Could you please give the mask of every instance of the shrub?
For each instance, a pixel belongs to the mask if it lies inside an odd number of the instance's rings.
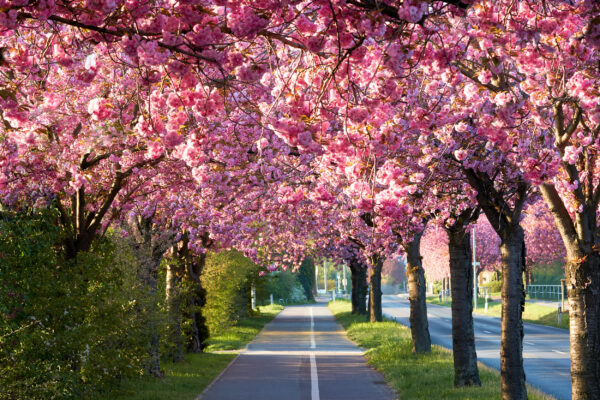
[[[207,254],[205,267],[201,278],[202,284],[206,290],[206,303],[202,310],[211,335],[220,332],[233,325],[241,318],[251,313],[250,290],[252,284],[258,284],[258,275],[259,267],[241,253],[235,250],[212,253]]]
[[[489,287],[491,292],[494,293],[501,292],[502,282],[500,281],[491,281],[486,284],[482,285],[482,287]]]
[[[137,284],[135,267],[124,253],[115,253],[115,242],[107,239],[95,246],[92,252],[80,254],[75,262],[64,260],[59,245],[62,234],[53,222],[57,215],[51,210],[40,213],[18,216],[4,214],[0,220],[0,338],[0,399],[65,399],[89,397],[90,393],[102,390],[121,377],[142,374],[146,353],[144,331],[139,317],[138,300],[142,296]]]

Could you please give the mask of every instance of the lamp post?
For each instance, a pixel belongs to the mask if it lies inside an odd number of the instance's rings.
[[[318,266],[315,266],[315,287],[316,295],[318,295],[318,274],[319,270]]]
[[[472,231],[472,239],[473,237],[472,244],[473,242],[472,247],[473,258],[472,262],[473,268],[473,277],[474,287],[473,298],[474,310],[477,309],[477,268],[480,264],[480,263],[476,261],[476,245],[475,232],[475,228],[473,228]]]
[[[323,263],[324,275],[324,288],[325,294],[327,291],[327,262],[325,259]]]

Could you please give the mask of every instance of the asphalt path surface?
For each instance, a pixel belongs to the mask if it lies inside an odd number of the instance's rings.
[[[343,329],[336,321],[324,302],[311,305],[295,306],[287,307],[270,323],[263,330],[208,388],[201,396],[202,400],[363,400],[394,400],[396,395],[385,384],[383,376],[367,365],[362,350],[347,338]]]
[[[571,400],[571,388],[569,346],[569,334],[567,330],[528,323],[524,323],[524,345],[523,352],[525,373],[527,382],[535,387],[559,400]],[[500,370],[500,335],[501,329],[500,318],[483,316],[474,314],[474,327],[478,360],[490,367]],[[451,349],[452,341],[451,308],[427,304],[429,328],[432,343]],[[386,294],[383,298],[383,312],[388,318],[392,318],[409,327],[409,317],[410,311],[408,299]]]

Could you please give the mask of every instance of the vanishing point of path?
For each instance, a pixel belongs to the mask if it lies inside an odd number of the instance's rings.
[[[202,400],[361,400],[369,399],[384,400],[395,400],[395,395],[385,384],[383,376],[367,365],[361,350],[347,338],[343,329],[337,323],[324,302],[311,305],[293,306],[287,307],[258,335],[201,397]]]

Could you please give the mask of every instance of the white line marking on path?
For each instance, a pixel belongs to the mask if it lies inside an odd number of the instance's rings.
[[[310,338],[311,348],[314,349],[316,348],[316,345],[314,331],[314,322],[313,309],[314,308],[310,307],[310,329],[311,327]]]
[[[492,332],[485,330],[482,331],[487,334],[491,334]]]
[[[311,400],[320,400],[320,397],[318,383],[318,377],[316,360],[314,352],[310,354],[311,376]]]
[[[361,350],[319,350],[315,351],[303,350],[277,350],[273,351],[265,350],[247,350],[240,352],[240,354],[251,355],[270,355],[293,356],[308,356],[312,354],[327,356],[325,355],[342,356],[364,355],[365,352]]]
[[[566,352],[555,350],[553,349],[552,351],[557,353],[560,354],[567,354]]]
[[[536,344],[531,342],[525,341],[523,342],[528,345],[532,345],[532,346]]]

